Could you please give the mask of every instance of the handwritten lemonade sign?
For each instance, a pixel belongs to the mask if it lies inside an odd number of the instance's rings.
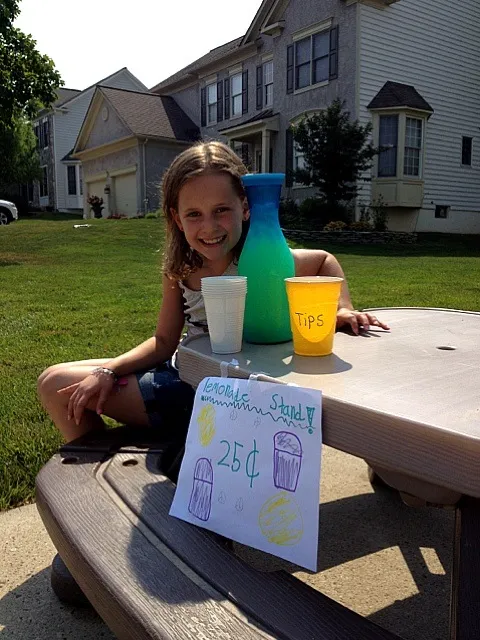
[[[312,570],[316,570],[317,562],[319,489],[321,456],[321,391],[252,380],[205,378],[197,389],[186,445],[186,450],[170,515],[211,530],[237,541],[291,561]]]

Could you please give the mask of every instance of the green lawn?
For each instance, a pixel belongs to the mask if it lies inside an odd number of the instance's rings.
[[[158,220],[89,221],[91,227],[75,229],[73,225],[83,221],[74,219],[55,219],[51,216],[21,220],[0,230],[0,510],[19,505],[32,499],[35,476],[60,443],[60,438],[38,403],[35,390],[37,376],[47,366],[57,362],[114,355],[139,343],[152,333],[161,296],[161,262],[163,242],[162,223]],[[425,236],[418,245],[401,247],[368,247],[340,245],[323,247],[337,255],[346,272],[355,304],[359,307],[386,306],[432,306],[480,310],[480,243],[478,237],[454,236]]]

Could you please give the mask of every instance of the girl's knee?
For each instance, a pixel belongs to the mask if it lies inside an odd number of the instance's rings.
[[[49,367],[41,373],[37,381],[37,391],[40,397],[42,397],[56,391],[60,388],[58,385],[58,381],[65,376],[65,368],[60,364]]]

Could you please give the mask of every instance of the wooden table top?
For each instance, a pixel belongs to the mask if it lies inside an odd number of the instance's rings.
[[[239,368],[228,367],[229,376],[245,378],[252,373],[264,372],[277,381],[321,389],[323,394],[323,438],[325,443],[365,458],[382,466],[443,487],[480,498],[480,313],[426,308],[384,308],[376,314],[392,328],[388,332],[375,329],[359,337],[340,332],[335,335],[334,354],[324,357],[310,358],[293,355],[292,342],[276,345],[255,345],[244,343],[241,354],[219,355],[211,353],[208,335],[185,342],[179,349],[178,362],[181,378],[195,386],[206,376],[220,375],[220,362],[237,359]]]

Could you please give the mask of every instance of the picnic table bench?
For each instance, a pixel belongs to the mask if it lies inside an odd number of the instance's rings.
[[[47,530],[76,582],[106,623],[120,639],[176,639],[281,638],[287,640],[394,640],[394,636],[283,571],[263,574],[236,557],[225,539],[168,515],[175,488],[179,447],[154,441],[155,431],[120,428],[90,435],[64,446],[43,468],[37,478],[37,504]],[[383,479],[396,488],[430,502],[456,507],[450,622],[451,640],[476,640],[480,639],[480,441],[478,363],[480,344],[480,313],[434,309],[399,309],[382,310],[382,318],[392,326],[392,333],[370,332],[369,340],[337,334],[334,354],[315,362],[292,357],[290,345],[274,345],[261,348],[247,344],[238,357],[239,365],[226,370],[233,377],[248,377],[250,373],[268,371],[275,381],[323,388],[323,443],[371,461]],[[224,357],[210,352],[208,337],[202,336],[179,349],[181,378],[195,387],[204,376],[220,374]]]
[[[118,638],[142,640],[241,639],[279,638],[288,640],[399,640],[396,636],[330,599],[284,571],[266,573],[256,570],[233,553],[227,540],[168,515],[175,488],[167,474],[176,479],[178,448],[165,446],[152,440],[153,431],[121,427],[84,437],[63,447],[40,472],[37,479],[37,507],[54,544],[75,580],[95,609]]]

